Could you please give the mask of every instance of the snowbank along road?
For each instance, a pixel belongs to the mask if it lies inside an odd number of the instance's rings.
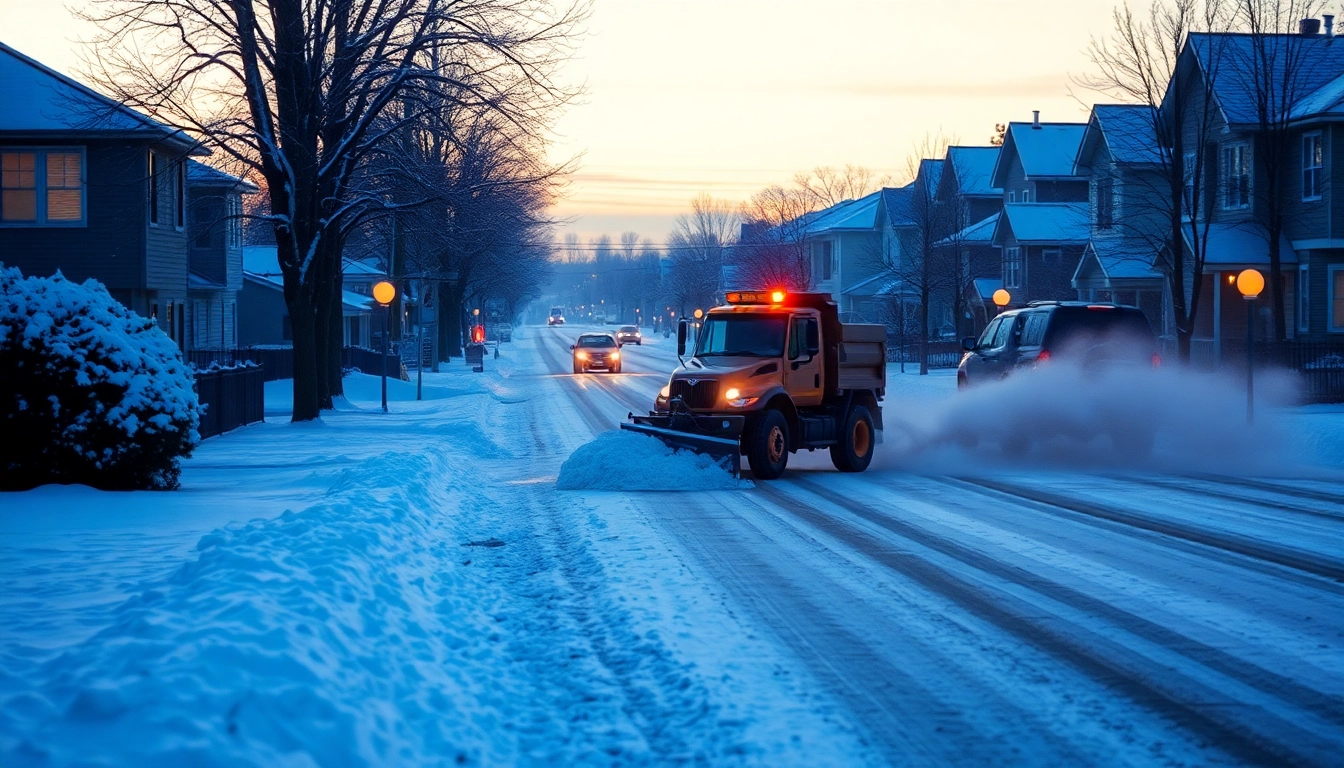
[[[0,765],[82,763],[516,765],[590,764],[823,765],[1339,764],[1344,744],[1344,487],[1326,470],[1255,472],[1236,436],[1207,427],[1240,472],[1229,478],[1211,460],[1168,472],[1130,462],[1122,475],[1054,460],[1088,451],[1049,443],[1023,462],[952,429],[938,435],[905,419],[958,398],[952,378],[892,375],[886,403],[888,440],[868,473],[842,476],[821,456],[796,455],[782,481],[736,484],[702,465],[659,461],[658,451],[580,449],[650,405],[676,362],[669,339],[624,348],[623,374],[571,375],[570,346],[581,327],[523,329],[483,377],[456,372],[427,376],[424,403],[396,381],[391,415],[371,411],[377,381],[349,380],[350,405],[315,425],[266,424],[211,440],[185,468],[181,494],[134,495],[138,502],[110,508],[107,496],[69,488],[14,495],[0,526]],[[575,475],[586,490],[556,490],[563,460],[603,460]],[[969,395],[966,407],[989,408],[1006,392]]]

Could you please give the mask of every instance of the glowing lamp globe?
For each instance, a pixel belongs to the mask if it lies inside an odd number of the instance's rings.
[[[702,318],[704,314],[701,309],[696,309],[694,312],[694,316],[697,320]]]
[[[995,291],[992,296],[992,299],[995,305],[1001,308],[1009,304],[1011,300],[1010,292],[1002,288]]]
[[[387,281],[380,281],[374,285],[372,291],[374,299],[381,305],[388,305],[393,301],[396,295],[396,289],[394,285]]]
[[[1246,269],[1239,273],[1236,280],[1236,286],[1239,292],[1247,299],[1254,299],[1264,290],[1265,282],[1263,275],[1258,270],[1252,269]]]

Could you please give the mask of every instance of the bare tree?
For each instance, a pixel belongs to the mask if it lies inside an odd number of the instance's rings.
[[[1151,147],[1156,174],[1135,176],[1134,181],[1143,187],[1126,194],[1127,203],[1137,208],[1121,225],[1131,227],[1131,234],[1148,241],[1154,261],[1166,261],[1165,273],[1180,360],[1189,361],[1190,343],[1199,309],[1215,187],[1210,185],[1211,152],[1219,128],[1215,89],[1220,76],[1224,39],[1218,33],[1227,29],[1227,14],[1221,0],[1164,0],[1154,3],[1146,16],[1137,16],[1127,3],[1116,8],[1112,15],[1115,27],[1109,38],[1093,39],[1087,51],[1097,73],[1078,81],[1088,88],[1149,107],[1146,119],[1134,124],[1129,139]],[[1166,225],[1148,229],[1144,212],[1152,213]],[[1191,45],[1191,35],[1203,34],[1206,45]]]
[[[88,14],[101,28],[91,74],[117,98],[164,121],[184,127],[265,179],[294,342],[294,420],[315,419],[339,386],[339,359],[332,359],[329,334],[339,326],[342,240],[351,220],[388,202],[352,185],[359,165],[408,122],[440,107],[445,97],[499,113],[517,125],[535,125],[538,112],[564,102],[567,95],[551,78],[587,8],[582,2],[558,9],[507,0],[121,0],[96,0]]]
[[[742,237],[735,251],[736,266],[747,281],[756,286],[784,286],[787,290],[806,291],[811,287],[812,267],[806,240],[807,229],[811,216],[819,207],[820,199],[802,187],[785,188],[779,185],[772,185],[754,194],[741,208],[741,215],[744,223]]]
[[[825,208],[847,200],[860,198],[888,184],[891,180],[887,178],[875,178],[872,169],[847,164],[842,170],[826,166],[815,167],[812,172],[796,174],[793,179],[795,186],[812,196],[819,207]]]
[[[712,303],[717,292],[726,250],[734,244],[739,223],[736,207],[729,202],[715,199],[703,192],[691,201],[691,213],[679,215],[675,220],[668,242],[669,255],[672,262],[668,280],[664,287],[668,300],[677,306],[682,316],[690,309],[705,308]]]

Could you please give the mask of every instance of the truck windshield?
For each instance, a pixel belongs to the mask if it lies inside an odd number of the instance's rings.
[[[781,314],[724,314],[708,316],[701,329],[696,353],[698,357],[719,356],[778,357],[783,354],[788,316]]]

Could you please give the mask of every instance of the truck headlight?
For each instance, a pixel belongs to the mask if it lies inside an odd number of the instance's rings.
[[[659,397],[663,399],[670,399],[670,385],[666,385],[659,391]]]
[[[738,388],[730,388],[725,391],[725,399],[730,401],[735,400],[740,398],[740,392]]]
[[[730,388],[725,391],[725,399],[727,406],[735,408],[744,408],[753,405],[760,397],[743,397],[738,388]]]

